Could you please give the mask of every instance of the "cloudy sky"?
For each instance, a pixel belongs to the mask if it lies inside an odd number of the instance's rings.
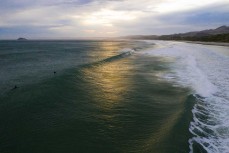
[[[25,37],[33,39],[38,38],[66,38],[89,37],[106,37],[142,34],[168,34],[213,28],[223,25],[229,25],[229,0],[0,0],[0,39],[14,39],[18,37]]]

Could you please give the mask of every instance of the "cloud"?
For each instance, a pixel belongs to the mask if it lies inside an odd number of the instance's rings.
[[[39,37],[39,33],[42,38],[46,33],[48,37],[79,37],[83,36],[87,37],[94,36],[114,36],[130,34],[163,34],[201,29],[228,24],[229,14],[228,1],[224,0],[194,0],[190,1],[182,0],[157,0],[153,1],[145,0],[48,0],[22,0],[18,1],[12,0],[1,0],[0,11],[0,38],[3,40],[7,33],[13,37],[18,37],[19,34],[25,34],[34,37]]]
[[[187,29],[194,30],[199,30],[209,28],[215,28],[218,26],[225,25],[229,25],[229,5],[221,4],[213,4],[206,6],[186,11],[181,12],[183,13],[178,12],[162,15],[157,16],[157,18],[162,23],[159,23],[163,25],[167,24],[180,27],[187,27]],[[183,28],[179,31],[178,29],[178,32],[183,32]]]

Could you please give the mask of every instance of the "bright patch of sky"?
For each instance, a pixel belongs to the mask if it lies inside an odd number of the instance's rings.
[[[25,37],[34,39],[39,38],[66,38],[89,37],[109,37],[125,35],[152,34],[168,34],[213,28],[224,25],[229,25],[229,0],[156,0],[32,0],[0,0],[0,39],[13,39],[19,37]]]

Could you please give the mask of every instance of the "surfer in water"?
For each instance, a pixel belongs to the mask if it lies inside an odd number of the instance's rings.
[[[19,88],[18,87],[16,84],[12,90]]]

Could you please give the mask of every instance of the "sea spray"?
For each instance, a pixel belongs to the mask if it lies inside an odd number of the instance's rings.
[[[226,47],[215,47],[207,46],[174,42],[169,43],[161,41],[157,41],[157,45],[163,47],[158,47],[158,49],[153,49],[150,51],[144,52],[148,55],[156,56],[160,57],[169,58],[172,60],[170,67],[171,71],[162,75],[163,78],[180,86],[184,86],[189,87],[193,90],[192,94],[196,96],[196,103],[194,106],[192,111],[193,115],[193,120],[190,124],[190,128],[189,129],[193,136],[189,141],[190,147],[190,152],[195,152],[200,147],[204,150],[210,153],[216,153],[227,152],[229,149],[229,125],[228,120],[229,112],[228,114],[229,106],[228,108],[229,98],[229,75],[229,67],[228,69],[229,61],[229,53],[224,51]]]

